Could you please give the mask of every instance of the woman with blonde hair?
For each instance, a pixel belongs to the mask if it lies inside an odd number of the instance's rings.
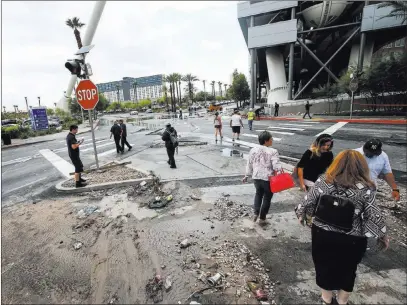
[[[297,165],[297,171],[300,187],[303,191],[307,191],[311,187],[313,186],[319,175],[323,174],[330,165],[334,157],[332,152],[333,144],[333,139],[331,135],[327,134],[321,134],[313,143],[310,148],[306,150],[301,159]]]
[[[324,175],[320,176],[305,197],[305,201],[297,206],[296,213],[300,223],[304,226],[304,220],[312,217],[312,255],[316,273],[316,282],[322,291],[322,300],[327,304],[331,304],[335,301],[339,304],[346,304],[354,286],[357,267],[365,253],[367,245],[367,238],[375,237],[382,248],[387,249],[390,241],[385,234],[386,228],[383,215],[375,202],[376,189],[374,184],[370,179],[368,165],[362,154],[353,150],[346,150],[339,153]],[[333,289],[338,291],[337,299],[333,299]]]

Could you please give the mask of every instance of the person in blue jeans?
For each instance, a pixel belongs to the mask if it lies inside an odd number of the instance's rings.
[[[252,176],[256,192],[254,200],[254,215],[253,220],[255,223],[259,217],[259,225],[263,226],[267,224],[266,217],[268,213],[273,195],[270,188],[269,176],[272,176],[282,168],[279,158],[278,150],[271,148],[273,141],[271,133],[267,131],[262,131],[258,138],[260,146],[251,149],[249,155],[246,168],[246,174],[243,179],[243,183],[246,183],[249,176]]]

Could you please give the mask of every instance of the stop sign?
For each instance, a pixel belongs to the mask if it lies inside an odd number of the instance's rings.
[[[97,104],[99,100],[98,91],[96,86],[91,80],[85,79],[87,80],[81,80],[79,84],[76,89],[76,95],[78,103],[79,103],[84,110],[90,110],[94,109]]]

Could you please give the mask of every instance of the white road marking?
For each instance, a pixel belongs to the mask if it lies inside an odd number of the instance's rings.
[[[100,145],[97,145],[97,149],[98,148],[106,146],[115,145],[115,143],[113,142],[104,144]],[[93,146],[85,149],[80,149],[81,154],[83,152],[84,152],[88,151],[93,150]]]
[[[320,135],[325,133],[328,134],[332,135],[333,134],[342,127],[348,123],[349,122],[339,122],[333,125],[321,132],[314,136],[317,137]]]
[[[31,182],[19,187],[13,189],[3,193],[2,191],[2,195],[5,195],[13,192],[22,188],[24,188],[36,183],[37,183],[43,180],[47,179],[47,177],[46,177],[39,179],[35,181]]]
[[[87,139],[89,138],[84,138],[85,141],[92,141],[92,138]],[[104,138],[98,138],[94,140],[96,140],[97,141],[106,139]],[[66,143],[66,139],[63,140],[58,142],[62,143]],[[80,135],[78,135],[78,139],[81,138]]]
[[[300,128],[284,127],[277,127],[271,126],[267,128],[270,129],[274,129],[289,130],[303,131],[306,129]]]
[[[287,132],[283,132],[271,130],[270,132],[273,134],[282,134],[289,135],[293,135],[296,133]],[[261,132],[265,131],[263,130],[257,130],[255,131]]]
[[[62,147],[64,148],[61,148],[53,150],[51,151],[58,153],[58,152],[67,151],[67,147]],[[87,146],[93,145],[92,141],[88,142],[90,143],[83,144],[80,146],[81,148]],[[97,146],[100,143],[112,140],[110,139],[104,139],[106,140],[96,141]],[[81,151],[83,151],[82,149]]]
[[[102,153],[98,153],[98,157],[106,156],[107,155],[111,154],[115,152],[117,152],[116,148],[109,150]],[[129,144],[133,147],[135,144]]]
[[[48,149],[43,149],[45,150],[40,150],[40,152],[43,156],[45,158],[57,169],[62,173],[65,177],[70,178],[69,172],[74,172],[74,166],[70,163],[63,159],[54,152]]]
[[[26,157],[18,158],[16,159],[3,162],[2,163],[1,165],[4,166],[11,165],[17,163],[25,162],[32,159],[34,157],[28,156],[30,157]]]
[[[278,124],[281,125],[287,126],[302,127],[309,127],[313,125],[301,124],[295,124],[285,123],[283,124]]]
[[[258,135],[252,134],[240,134],[240,136],[244,136],[258,138]],[[276,141],[281,141],[281,138],[277,138],[273,137],[273,140]]]

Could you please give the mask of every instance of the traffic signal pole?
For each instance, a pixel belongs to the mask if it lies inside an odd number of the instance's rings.
[[[105,6],[106,1],[96,1],[91,17],[87,25],[87,27],[82,43],[83,46],[87,46],[91,44],[99,22]],[[65,100],[63,105],[61,105],[63,110],[69,111],[68,103],[67,102],[71,95],[75,84],[77,79],[77,75],[72,75],[69,81],[67,89],[64,96]]]

